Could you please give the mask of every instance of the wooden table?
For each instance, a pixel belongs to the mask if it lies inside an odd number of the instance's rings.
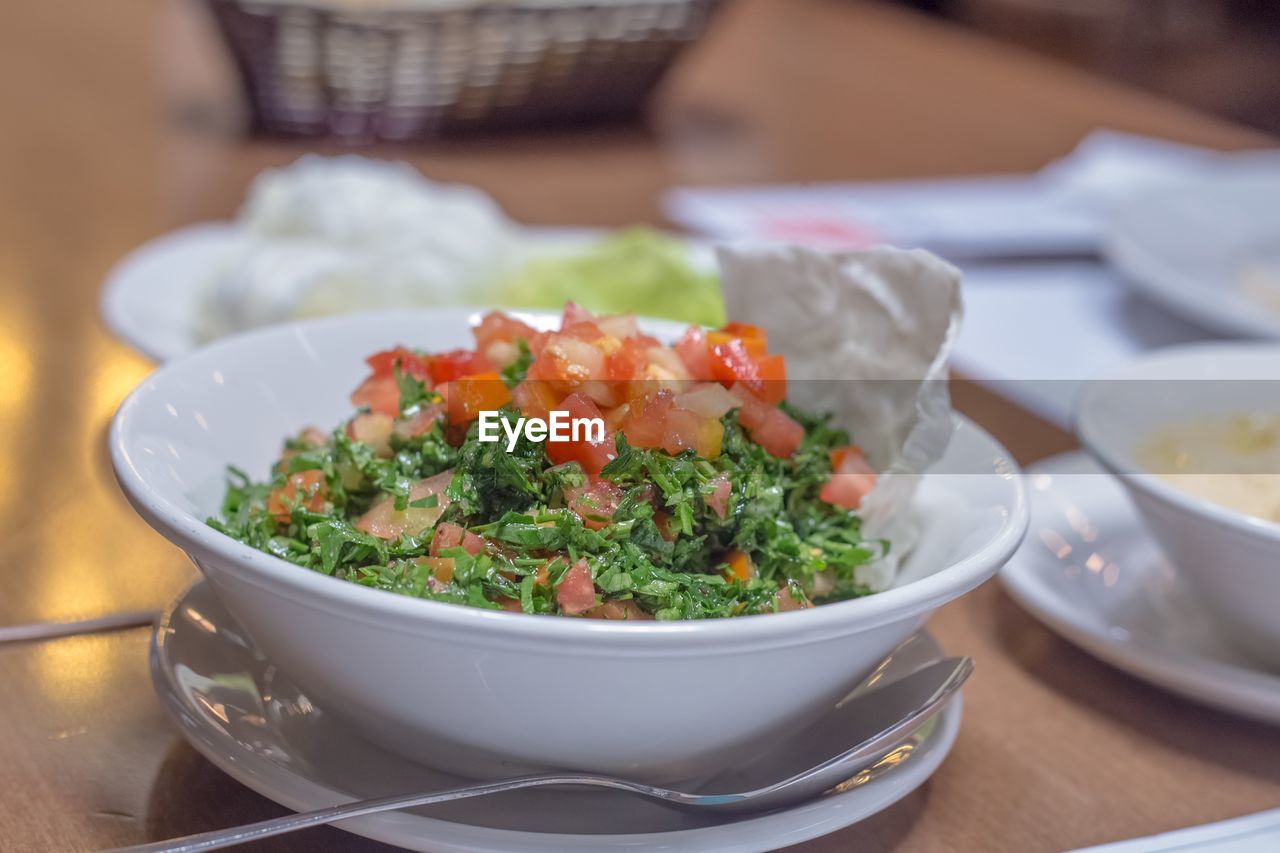
[[[151,366],[105,333],[97,318],[96,291],[109,265],[138,242],[182,224],[230,216],[255,172],[291,160],[308,147],[296,142],[244,141],[229,129],[225,113],[234,96],[226,66],[198,6],[160,1],[47,0],[11,6],[0,29],[0,534],[0,623],[69,618],[163,604],[193,577],[186,559],[134,516],[116,489],[107,463],[103,430],[116,404]],[[526,222],[610,225],[662,221],[657,194],[672,184],[888,178],[1034,169],[1069,150],[1088,130],[1105,125],[1226,148],[1266,143],[1257,135],[891,9],[845,0],[740,0],[681,69],[665,94],[654,134],[636,127],[463,142],[377,153],[411,159],[432,177],[475,182]],[[991,584],[939,613],[931,628],[950,652],[975,656],[979,671],[967,690],[964,727],[950,759],[925,787],[873,820],[808,846],[813,850],[1054,850],[1159,831],[1275,806],[1280,797],[1280,741],[1274,730],[1206,710],[1148,687],[1093,660],[1039,626]],[[145,630],[0,647],[0,849],[88,849],[139,842],[277,815],[282,809],[232,782],[186,747],[153,699],[146,672]],[[988,395],[966,388],[960,406],[995,430],[1025,463],[1071,445],[1070,438]],[[276,842],[269,850],[371,850],[377,846],[330,828]]]

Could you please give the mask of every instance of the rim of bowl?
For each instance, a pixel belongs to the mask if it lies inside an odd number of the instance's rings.
[[[1226,342],[1208,341],[1163,348],[1132,359],[1090,381],[1081,395],[1074,417],[1076,435],[1088,452],[1127,487],[1138,489],[1156,499],[1185,511],[1206,517],[1228,528],[1280,541],[1280,523],[1237,511],[1180,489],[1141,467],[1125,448],[1118,446],[1117,440],[1103,435],[1092,419],[1100,394],[1097,383],[1138,379],[1150,375],[1155,368],[1193,357],[1205,364],[1214,357],[1240,358],[1280,364],[1280,344],[1264,342]],[[1211,381],[1207,376],[1197,381]],[[1189,411],[1188,418],[1197,417]]]
[[[480,627],[519,638],[635,641],[639,637],[688,640],[692,637],[727,640],[737,637],[757,639],[847,626],[848,621],[866,617],[866,629],[914,612],[960,597],[990,577],[1020,544],[1029,525],[1029,503],[1021,470],[1013,456],[988,432],[963,415],[953,414],[958,427],[972,431],[998,453],[993,470],[1003,461],[1013,492],[1013,503],[999,530],[981,548],[921,579],[871,595],[791,612],[719,619],[642,622],[560,618],[488,610],[392,594],[315,572],[248,546],[209,527],[205,521],[153,491],[134,464],[125,442],[132,412],[159,385],[194,362],[206,361],[261,338],[293,336],[300,329],[321,330],[356,321],[370,322],[382,318],[403,320],[407,314],[474,316],[490,309],[484,306],[450,306],[446,308],[398,309],[371,311],[285,323],[236,333],[166,362],[144,378],[123,400],[112,419],[108,436],[114,474],[129,501],[146,522],[189,555],[188,543],[275,583],[300,590],[333,604],[345,603],[412,620],[421,619],[462,629]],[[507,313],[527,317],[547,317],[548,312],[505,308]],[[656,326],[673,322],[640,317],[642,321]]]

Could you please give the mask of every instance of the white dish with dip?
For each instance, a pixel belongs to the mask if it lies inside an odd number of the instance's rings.
[[[1216,504],[1250,516],[1280,523],[1280,412],[1256,411],[1225,416],[1215,415],[1157,430],[1139,451],[1139,461],[1174,486]]]
[[[1265,175],[1221,176],[1191,181],[1141,194],[1114,212],[1103,239],[1106,259],[1144,296],[1198,325],[1227,335],[1280,339],[1280,208],[1276,203],[1280,180],[1274,173]]]
[[[1280,623],[1274,612],[1280,597],[1280,523],[1223,505],[1220,492],[1226,477],[1280,477],[1280,470],[1265,472],[1268,456],[1257,456],[1256,474],[1242,475],[1222,459],[1222,448],[1213,449],[1223,469],[1211,500],[1191,483],[1170,481],[1169,472],[1153,471],[1149,463],[1153,445],[1166,440],[1172,427],[1187,439],[1206,432],[1202,425],[1218,418],[1220,423],[1248,412],[1275,418],[1280,412],[1280,347],[1257,344],[1201,344],[1169,349],[1138,358],[1090,384],[1082,395],[1076,427],[1082,442],[1104,466],[1119,477],[1156,540],[1196,592],[1204,607],[1218,618],[1220,629],[1257,661],[1280,667]],[[1188,445],[1188,456],[1205,455]]]

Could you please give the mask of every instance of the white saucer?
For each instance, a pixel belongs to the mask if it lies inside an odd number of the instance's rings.
[[[257,792],[295,811],[321,808],[349,800],[462,785],[459,778],[412,763],[365,743],[311,704],[286,677],[258,655],[205,582],[191,588],[164,614],[153,639],[151,668],[154,686],[168,712],[192,745],[219,768]],[[731,821],[672,811],[649,802],[615,793],[569,790],[516,792],[409,812],[389,813],[345,822],[339,826],[363,836],[421,851],[566,851],[624,847],[652,850],[731,851],[774,849],[828,834],[879,812],[920,786],[940,765],[954,742],[962,714],[958,698],[928,727],[893,754],[892,766],[843,792],[762,817]],[[926,633],[917,637],[942,655]]]
[[[231,222],[210,222],[187,226],[157,237],[135,248],[111,268],[104,282],[100,298],[102,319],[114,335],[159,364],[207,343],[198,332],[204,292],[211,274],[244,238]],[[535,257],[583,251],[602,238],[606,230],[581,227],[521,227],[514,253],[514,264]],[[690,262],[700,270],[716,270],[712,245],[687,239]],[[473,301],[465,292],[458,293],[458,305]]]
[[[1187,182],[1141,195],[1117,209],[1104,236],[1106,259],[1144,295],[1199,326],[1233,336],[1280,338],[1280,219],[1274,200],[1280,191],[1280,174],[1272,167],[1264,171],[1250,170]]]
[[[1280,675],[1264,672],[1220,638],[1214,627],[1146,531],[1119,484],[1084,453],[1069,453],[1036,463],[1025,471],[1031,486],[1031,525],[1023,546],[1000,572],[1001,583],[1015,600],[1053,630],[1103,660],[1156,685],[1205,704],[1267,722],[1280,723]]]

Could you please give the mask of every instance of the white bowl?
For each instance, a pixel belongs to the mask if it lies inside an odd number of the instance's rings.
[[[421,736],[457,745],[453,756],[432,747],[430,763],[477,777],[559,767],[666,780],[698,776],[790,725],[803,725],[832,703],[940,606],[987,580],[1010,557],[1026,530],[1028,511],[1021,477],[1008,453],[975,425],[959,419],[945,459],[925,478],[914,508],[926,521],[921,540],[901,570],[897,587],[876,595],[799,612],[698,622],[636,624],[494,612],[399,596],[331,578],[254,550],[211,529],[203,521],[219,509],[227,463],[265,476],[284,436],[307,424],[334,425],[350,412],[347,394],[363,377],[365,355],[395,343],[441,350],[469,344],[474,313],[457,309],[356,315],[275,327],[237,336],[171,361],[146,379],[123,403],[113,422],[110,439],[114,470],[130,502],[149,523],[189,554],[260,649],[325,709],[394,752],[422,759]],[[648,322],[650,333],[669,337],[678,326]]]
[[[1250,516],[1182,491],[1144,468],[1134,457],[1156,429],[1209,417],[1257,410],[1280,411],[1280,384],[1268,384],[1280,379],[1280,346],[1261,344],[1208,344],[1182,346],[1159,351],[1129,362],[1086,387],[1078,409],[1077,430],[1083,445],[1110,471],[1119,477],[1162,550],[1187,580],[1228,638],[1258,662],[1280,666],[1280,621],[1275,614],[1280,597],[1280,524]]]

